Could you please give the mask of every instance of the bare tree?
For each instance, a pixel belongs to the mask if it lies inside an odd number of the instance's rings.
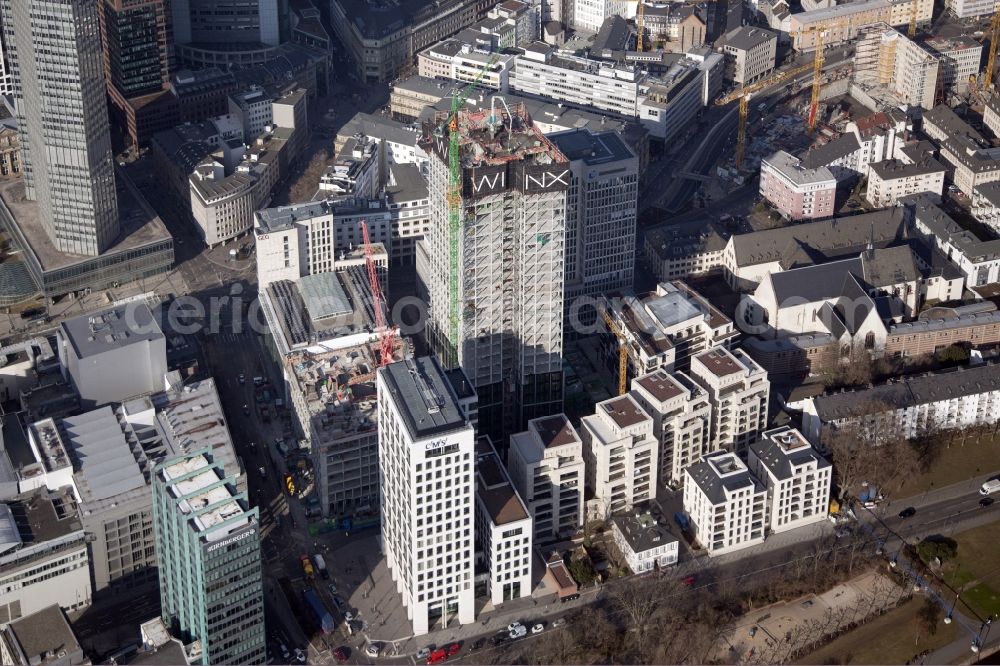
[[[660,597],[658,586],[650,584],[645,580],[634,579],[625,584],[616,586],[611,595],[611,601],[617,614],[624,618],[638,636],[636,644],[640,660],[644,658],[645,646],[645,636],[647,627],[660,602]]]
[[[315,154],[289,191],[289,202],[294,203],[309,201],[318,189],[321,177],[325,173],[330,156],[330,148],[325,148]]]

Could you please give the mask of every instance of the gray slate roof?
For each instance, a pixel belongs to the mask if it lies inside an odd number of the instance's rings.
[[[860,145],[854,133],[846,133],[838,138],[816,147],[806,153],[802,158],[802,166],[808,169],[815,169],[829,165],[833,162],[846,156],[860,149]]]
[[[467,422],[453,395],[453,391],[440,366],[432,357],[422,357],[390,364],[379,370],[402,415],[412,439],[416,440],[461,429]]]
[[[708,456],[688,467],[686,471],[691,477],[712,504],[723,504],[726,500],[726,490],[733,492],[746,488],[753,488],[755,493],[764,490],[762,486],[745,467],[741,473],[721,478],[711,460],[736,455],[728,453],[721,453]]]
[[[1000,391],[1000,364],[995,363],[972,367],[964,367],[902,379],[890,384],[885,384],[866,389],[824,395],[815,398],[815,410],[823,422],[865,415],[871,411],[873,405],[886,404],[896,408],[903,408],[992,391]]]
[[[804,446],[787,451],[773,438],[764,438],[750,445],[750,448],[772,474],[780,480],[786,480],[793,477],[793,466],[802,466],[816,460],[818,470],[830,467],[830,463],[816,452],[811,446]]]

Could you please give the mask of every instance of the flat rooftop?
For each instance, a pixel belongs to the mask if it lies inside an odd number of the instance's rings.
[[[207,448],[211,450],[214,459],[223,465],[225,472],[228,476],[238,476],[241,472],[232,439],[219,398],[214,379],[208,379],[192,382],[152,395],[151,406],[155,407],[159,428],[169,442],[174,455],[183,455]]]
[[[645,413],[629,395],[624,395],[599,403],[599,408],[620,428],[627,428],[650,419]]]
[[[634,157],[633,153],[615,132],[600,132],[596,133],[585,129],[577,129],[549,135],[549,138],[564,155],[571,161],[582,160],[585,164],[592,166],[629,159]]]
[[[686,390],[665,370],[662,369],[638,378],[634,381],[657,400],[665,402],[677,397],[686,393]]]
[[[379,370],[401,415],[413,441],[464,428],[468,423],[453,395],[449,382],[437,361],[432,357],[427,356],[390,364]]]
[[[718,377],[724,377],[747,370],[729,351],[721,348],[716,348],[703,353],[696,357],[699,362],[703,364],[706,369]]]
[[[164,335],[147,305],[140,301],[111,308],[65,321],[60,324],[60,331],[73,347],[77,357],[83,359],[99,355],[112,350],[138,343],[164,339]]]
[[[160,218],[134,187],[126,186],[127,177],[122,169],[116,169],[116,185],[121,231],[115,243],[100,256],[111,255],[135,249],[170,239],[171,235]],[[26,248],[36,257],[43,271],[47,272],[89,260],[95,257],[60,252],[53,244],[41,223],[36,202],[24,200],[24,185],[21,179],[0,183],[0,197],[17,223],[18,227],[30,247]]]

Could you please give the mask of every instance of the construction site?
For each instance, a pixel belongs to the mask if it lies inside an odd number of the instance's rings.
[[[428,339],[451,368],[460,365],[473,382],[480,397],[480,425],[496,440],[522,422],[527,414],[555,409],[561,404],[562,303],[567,190],[570,182],[568,159],[537,129],[522,104],[509,105],[501,96],[492,97],[489,110],[463,111],[458,97],[451,113],[440,113],[424,127],[422,143],[431,155],[428,180],[432,219],[449,221],[448,234],[433,234],[418,243],[417,273],[429,296]]]

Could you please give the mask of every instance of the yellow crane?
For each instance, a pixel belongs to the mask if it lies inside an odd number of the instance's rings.
[[[644,51],[644,4],[643,0],[638,0],[637,15],[636,26],[637,24],[637,45],[636,49],[639,53]]]
[[[919,0],[911,0],[910,20],[908,30],[908,36],[911,40],[916,36],[917,28],[917,21],[919,6]]]
[[[787,71],[778,73],[737,90],[717,100],[716,105],[725,105],[735,100],[739,100],[739,119],[736,150],[736,167],[741,169],[745,151],[745,142],[749,107],[748,103],[751,96],[755,93],[814,68],[812,64],[807,64]]]
[[[814,70],[810,104],[807,122],[808,127],[808,131],[810,135],[814,132],[818,113],[818,107],[822,83],[822,69],[825,57],[823,46],[823,42],[824,30],[818,30],[816,34],[816,48],[813,66]]]
[[[990,47],[989,45],[988,57],[983,88],[988,91],[992,89],[993,85],[994,70],[998,46],[998,41],[1000,41],[1000,13],[995,13],[991,22]]]
[[[623,396],[626,392],[627,386],[627,353],[626,338],[620,329],[615,323],[608,312],[606,310],[603,314],[604,319],[611,333],[618,339],[619,347],[618,388],[618,394]]]

